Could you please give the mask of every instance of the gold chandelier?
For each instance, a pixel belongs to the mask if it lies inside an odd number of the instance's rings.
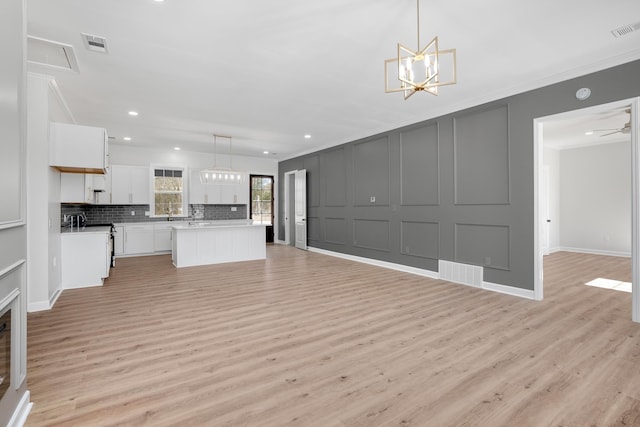
[[[403,92],[405,101],[416,92],[425,91],[437,96],[439,87],[456,83],[456,49],[439,50],[437,36],[432,39],[424,48],[420,49],[420,15],[419,0],[417,0],[417,42],[418,49],[414,51],[399,43],[397,45],[397,58],[385,59],[385,92]]]
[[[213,168],[200,170],[200,181],[204,184],[237,184],[246,182],[247,178],[247,174],[233,169],[232,136],[214,135],[214,164]],[[219,167],[217,165],[217,138],[227,138],[229,141],[229,168]]]

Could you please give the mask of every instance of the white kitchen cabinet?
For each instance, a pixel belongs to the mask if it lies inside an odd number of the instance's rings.
[[[172,222],[163,222],[161,223],[154,223],[154,251],[159,252],[172,251],[172,240],[171,238]]]
[[[153,253],[155,251],[154,236],[154,223],[146,223],[144,224],[126,224],[124,227],[125,234],[124,245],[124,252],[126,255],[145,254]]]
[[[149,168],[145,166],[112,165],[111,170],[111,204],[149,204],[150,182]]]
[[[242,184],[221,184],[220,187],[221,196],[220,197],[220,204],[248,204],[249,200],[249,183],[244,183]]]
[[[111,204],[111,176],[110,169],[107,169],[107,173],[103,175],[91,175],[93,183],[94,199],[93,203],[100,205],[107,205]]]
[[[66,173],[61,173],[61,203],[79,203],[102,204],[110,204],[111,190],[110,178],[109,174],[104,175],[92,174]]]
[[[60,184],[61,188],[60,199],[60,203],[92,203],[94,200],[93,184],[92,175],[88,175],[76,173],[60,173]]]
[[[189,188],[189,204],[220,204],[220,192],[219,185],[211,184],[203,184],[200,182],[199,169],[192,169],[190,173]]]
[[[201,184],[199,177],[199,170],[191,170],[190,181],[189,203],[194,204],[248,204],[249,200],[249,183],[239,184]]]
[[[114,227],[114,255],[119,256],[124,255],[125,251],[125,233],[124,226],[115,224]]]
[[[105,128],[93,127],[62,123],[51,123],[49,135],[49,164],[63,172],[104,174],[109,164],[108,155],[108,137]]]
[[[61,280],[63,289],[69,289],[96,286],[102,286],[104,278],[108,278],[111,259],[109,231],[95,232],[69,232],[61,234]]]

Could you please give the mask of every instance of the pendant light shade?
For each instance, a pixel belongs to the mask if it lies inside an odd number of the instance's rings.
[[[232,136],[223,136],[214,134],[214,164],[212,168],[200,170],[200,181],[204,184],[241,184],[247,182],[247,173],[233,169]],[[229,143],[229,168],[222,167],[218,167],[217,162],[217,142],[218,138],[228,139]]]

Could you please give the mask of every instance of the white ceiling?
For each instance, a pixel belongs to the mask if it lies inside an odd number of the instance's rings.
[[[631,142],[631,133],[620,132],[630,120],[629,107],[615,108],[607,111],[582,113],[578,111],[570,117],[564,117],[565,113],[558,118],[551,118],[544,121],[543,138],[545,147],[556,149],[568,149],[585,146],[621,142]]]
[[[510,0],[422,1],[422,44],[437,34],[441,49],[457,48],[458,84],[441,88],[440,97],[421,93],[404,102],[401,94],[384,94],[383,60],[394,57],[397,42],[416,49],[416,4],[414,0],[326,0],[314,2],[295,0],[166,0],[163,4],[148,0],[28,0],[28,34],[72,45],[77,55],[80,72],[51,71],[78,123],[106,127],[113,143],[168,149],[179,146],[187,150],[213,152],[213,133],[233,136],[233,149],[236,154],[263,156],[264,149],[277,154],[268,156],[279,159],[360,138],[492,100],[640,58],[640,31],[615,39],[610,30],[640,21],[639,0],[596,1],[592,0],[544,0],[523,2]],[[109,48],[108,55],[85,50],[80,32],[106,37]],[[139,111],[137,118],[128,116],[129,109]],[[121,140],[130,135],[132,142]]]

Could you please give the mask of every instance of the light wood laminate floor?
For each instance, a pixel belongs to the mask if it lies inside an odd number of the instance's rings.
[[[560,253],[545,258],[545,301],[536,302],[275,245],[268,248],[268,260],[180,269],[172,268],[169,256],[121,259],[103,287],[65,291],[52,310],[28,315],[28,384],[34,406],[26,426],[389,426],[640,426],[640,325],[631,322],[631,299],[628,293],[585,286],[585,282],[597,277],[631,281],[629,259]]]

